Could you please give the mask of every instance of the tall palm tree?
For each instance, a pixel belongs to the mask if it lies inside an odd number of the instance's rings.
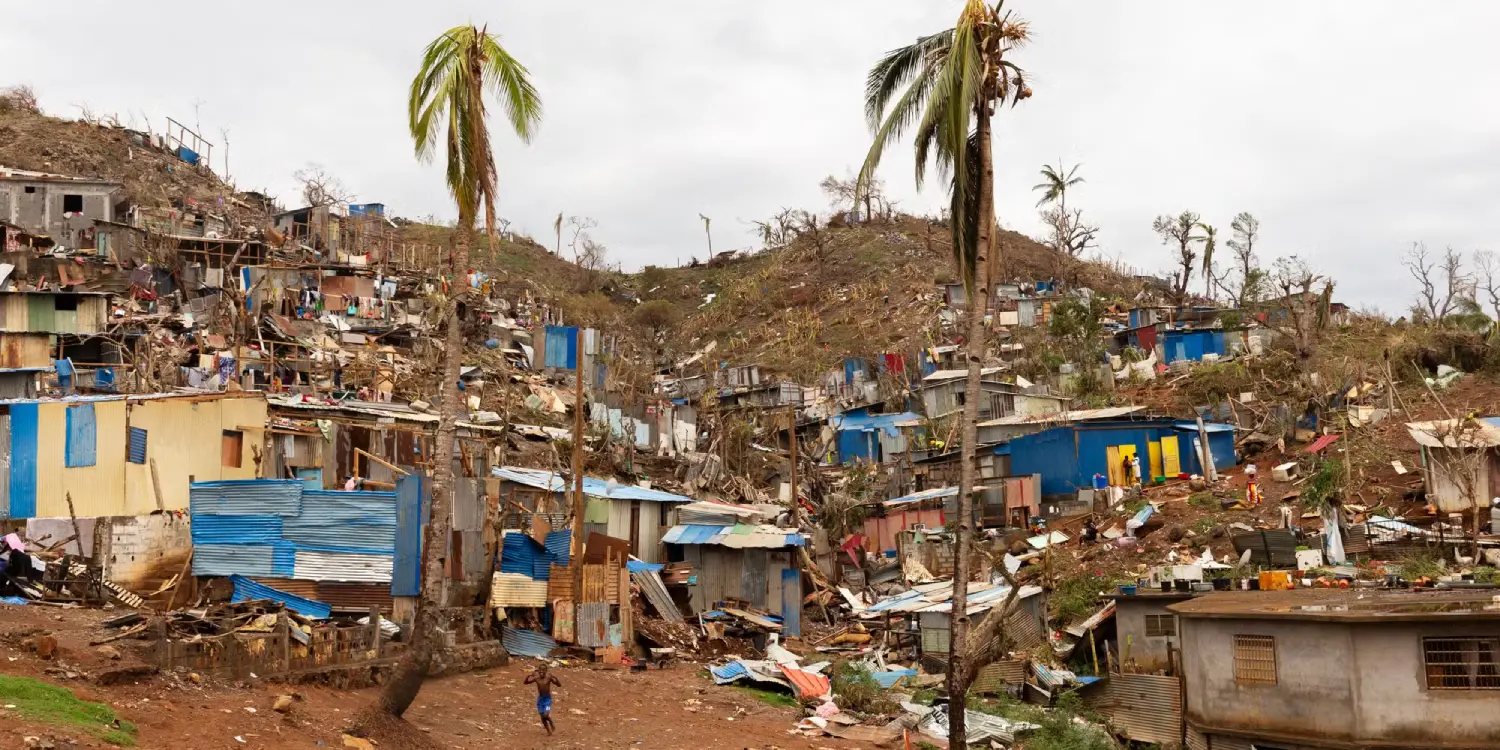
[[[448,278],[449,297],[446,306],[446,332],[437,442],[432,469],[430,520],[422,541],[422,585],[417,607],[414,640],[379,701],[380,710],[399,718],[414,700],[429,669],[435,647],[444,568],[444,551],[449,543],[454,476],[453,459],[461,401],[458,387],[463,348],[460,332],[460,308],[468,291],[469,251],[475,226],[482,212],[488,236],[493,245],[496,218],[497,172],[491,148],[487,118],[486,93],[496,96],[514,133],[524,141],[529,141],[541,118],[541,103],[526,68],[501,47],[498,39],[484,28],[467,25],[452,28],[428,45],[409,92],[409,126],[418,159],[429,162],[441,147],[445,150],[447,187],[458,207],[458,228],[449,269],[433,269]]]
[[[1217,229],[1213,226],[1200,222],[1196,227],[1203,233],[1195,238],[1201,245],[1203,253],[1202,258],[1202,271],[1205,278],[1205,295],[1208,299],[1213,300],[1213,286],[1215,279],[1213,260],[1216,244]]]
[[[967,362],[954,580],[954,602],[966,600],[974,519],[975,459],[981,369],[986,353],[984,325],[996,261],[991,120],[997,108],[1031,96],[1022,70],[1007,57],[1030,38],[1027,23],[1005,11],[1001,0],[990,6],[980,0],[966,0],[954,28],[919,38],[911,45],[889,51],[868,73],[865,99],[866,117],[875,136],[857,180],[862,190],[868,190],[886,147],[911,131],[915,147],[915,175],[918,188],[922,187],[930,161],[949,185],[952,238],[955,263],[967,290]],[[948,693],[955,697],[950,706],[950,748],[964,747],[964,699],[976,666],[969,648],[967,607],[954,606],[951,622]]]
[[[1060,159],[1058,166],[1045,165],[1040,172],[1045,181],[1034,186],[1032,190],[1044,192],[1036,205],[1039,207],[1052,202],[1057,202],[1061,211],[1066,215],[1066,193],[1068,189],[1084,182],[1083,178],[1077,175],[1080,165],[1076,165],[1070,170],[1064,171],[1064,164]]]

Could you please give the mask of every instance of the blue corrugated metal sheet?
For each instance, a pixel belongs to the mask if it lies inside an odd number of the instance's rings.
[[[545,634],[530,630],[517,629],[506,626],[502,628],[501,641],[504,648],[510,655],[515,656],[538,658],[545,657],[558,647],[557,642]]]
[[[327,604],[293,595],[248,579],[239,575],[229,577],[233,586],[232,602],[267,599],[283,603],[289,609],[304,616],[315,619],[325,619],[331,615],[331,607]]]
[[[297,480],[256,479],[252,480],[231,480],[208,482],[196,482],[190,485],[190,506],[192,514],[215,515],[252,515],[273,514],[283,516],[295,516],[301,512],[303,489],[303,483]]]
[[[419,592],[423,517],[427,506],[426,495],[427,488],[425,476],[409,475],[400,478],[397,482],[397,523],[391,592],[392,596],[416,596]]]
[[[556,530],[551,532],[546,536],[544,546],[553,563],[560,566],[567,566],[570,560],[571,530]]]
[[[139,464],[147,463],[147,429],[135,427],[128,427],[128,434],[127,458],[129,462]]]
[[[739,661],[732,661],[722,666],[716,667],[710,667],[710,671],[717,684],[724,684],[749,675],[746,669]]]
[[[903,678],[914,679],[918,674],[917,670],[908,669],[883,672],[875,672],[870,674],[883,689],[890,689],[899,681]]]
[[[544,367],[572,370],[576,368],[578,356],[577,346],[578,328],[574,327],[546,326],[545,331]]]
[[[527,535],[519,533],[506,534],[503,540],[500,567],[500,572],[526,575],[536,580],[549,580],[551,559],[545,548],[538,544]]]
[[[194,545],[211,544],[273,544],[282,538],[282,517],[273,515],[237,516],[195,515],[191,516],[191,537]]]
[[[196,545],[193,550],[192,571],[195,576],[226,576],[238,574],[253,577],[273,577],[275,573],[273,567],[273,548],[268,545],[233,545],[212,544],[208,545]]]
[[[9,518],[30,518],[36,515],[38,437],[38,403],[17,403],[10,406],[10,449],[11,455],[9,495],[10,503]]]
[[[611,491],[606,480],[590,477],[584,477],[584,494],[589,496],[613,500],[637,500],[655,502],[692,502],[692,498],[658,490],[648,489],[632,485],[619,484]],[[492,470],[493,475],[513,482],[540,489],[549,489],[554,492],[563,492],[571,487],[563,477],[551,472],[517,467],[498,467]]]
[[[681,544],[706,544],[715,536],[722,533],[728,533],[732,526],[709,525],[681,525],[672,528],[664,535],[662,541],[666,543]]]
[[[97,433],[94,403],[85,403],[66,407],[65,466],[70,468],[95,466],[96,462],[96,451]]]
[[[287,518],[284,524],[284,538],[300,545],[322,549],[393,554],[396,546],[396,492],[303,491],[300,515]]]
[[[273,573],[278,577],[292,578],[295,574],[295,561],[296,545],[285,541],[278,541],[273,544]]]

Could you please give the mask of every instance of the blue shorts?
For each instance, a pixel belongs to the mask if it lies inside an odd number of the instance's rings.
[[[537,700],[537,710],[540,715],[549,715],[552,708],[552,696],[548,695],[543,696],[539,696]]]

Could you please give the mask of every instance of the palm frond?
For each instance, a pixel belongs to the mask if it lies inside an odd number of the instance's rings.
[[[867,74],[865,104],[866,117],[872,131],[876,131],[886,118],[887,106],[897,90],[928,74],[934,59],[940,59],[945,56],[952,37],[952,29],[919,38],[913,44],[888,51]]]

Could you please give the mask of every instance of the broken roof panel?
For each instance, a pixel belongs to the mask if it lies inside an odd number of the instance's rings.
[[[1438,420],[1423,422],[1407,423],[1406,427],[1413,440],[1422,446],[1431,448],[1442,447],[1452,448],[1463,447],[1500,447],[1500,418],[1482,418],[1464,426],[1455,420]]]
[[[794,529],[783,529],[769,525],[736,524],[727,526],[683,524],[670,528],[662,538],[663,543],[680,544],[709,544],[739,549],[752,548],[766,548],[770,549],[805,545],[805,537]]]
[[[964,378],[968,376],[968,369],[954,369],[952,370],[938,370],[928,375],[924,376],[923,382],[928,383],[933,383]],[[1001,373],[1003,368],[995,367],[981,369],[981,377]]]
[[[584,477],[583,488],[585,495],[610,500],[636,500],[652,502],[687,503],[692,502],[692,498],[667,492],[630,485],[620,484],[611,489],[607,481],[592,477]],[[570,483],[561,475],[547,471],[518,467],[497,467],[492,470],[493,475],[510,481],[540,489],[562,492],[567,490]]]
[[[932,500],[943,499],[950,497],[956,497],[958,493],[958,487],[945,487],[921,491],[886,501],[882,504],[888,507],[892,507]]]
[[[1110,419],[1114,419],[1137,414],[1145,410],[1146,406],[1120,406],[1097,409],[1067,411],[1041,415],[1013,415],[979,423],[980,427],[1001,426],[1012,426],[1029,424],[1073,422]]]

